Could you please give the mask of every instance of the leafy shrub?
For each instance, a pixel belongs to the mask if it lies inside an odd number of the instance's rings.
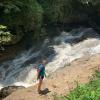
[[[96,71],[96,73],[94,79],[89,82],[88,84],[82,85],[77,85],[77,87],[69,93],[70,94],[64,97],[59,97],[55,96],[55,100],[100,100],[100,71]]]
[[[4,44],[11,41],[11,38],[12,36],[10,32],[6,31],[7,29],[7,27],[2,25],[0,25],[0,45],[3,44]]]
[[[85,85],[81,85],[77,86],[77,88],[72,91],[67,97],[66,95],[66,100],[100,100],[100,72],[97,71],[95,75],[96,77],[94,80],[90,81],[91,82]]]

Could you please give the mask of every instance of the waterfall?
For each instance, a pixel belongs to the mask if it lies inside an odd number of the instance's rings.
[[[27,87],[32,85],[36,83],[36,69],[32,66],[35,66],[38,61],[38,60],[42,59],[47,58],[49,62],[48,63],[46,69],[47,74],[50,74],[60,68],[65,66],[69,64],[76,59],[80,58],[87,55],[91,57],[93,55],[100,53],[100,35],[95,32],[92,28],[81,28],[77,29],[73,29],[73,30],[69,32],[65,32],[65,31],[60,34],[61,35],[54,37],[56,38],[49,39],[45,39],[41,46],[40,44],[40,49],[36,50],[33,48],[27,51],[25,51],[22,53],[18,55],[12,60],[7,61],[0,64],[0,88],[10,85],[16,85],[20,86],[21,85]]]

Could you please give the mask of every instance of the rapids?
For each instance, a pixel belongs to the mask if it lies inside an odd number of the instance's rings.
[[[36,77],[36,69],[32,66],[35,66],[40,59],[42,59],[47,58],[49,62],[48,63],[46,69],[46,73],[49,75],[54,72],[58,69],[62,67],[64,67],[69,64],[76,59],[80,58],[84,56],[88,56],[90,57],[95,54],[100,53],[100,35],[97,33],[91,28],[81,28],[77,29],[73,29],[72,31],[68,32],[63,31],[60,35],[55,37],[56,38],[49,39],[51,38],[45,39],[45,40],[40,47],[40,49],[32,48],[29,50],[17,55],[15,59],[7,61],[0,64],[0,88],[11,85],[23,86],[27,87],[32,85],[36,83],[37,82]]]

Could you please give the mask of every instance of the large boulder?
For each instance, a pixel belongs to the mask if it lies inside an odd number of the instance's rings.
[[[21,86],[7,86],[9,87],[5,87],[0,90],[0,100],[6,97],[12,93],[13,92],[19,89],[23,89],[25,87]]]

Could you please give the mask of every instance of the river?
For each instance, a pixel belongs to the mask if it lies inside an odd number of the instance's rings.
[[[23,86],[28,87],[35,84],[37,82],[36,77],[36,69],[32,66],[35,66],[40,59],[48,59],[48,63],[46,69],[47,76],[54,72],[58,69],[64,67],[69,64],[76,59],[80,58],[84,56],[88,56],[90,57],[95,54],[100,53],[100,35],[97,33],[91,28],[78,28],[73,30],[69,32],[62,31],[60,35],[53,38],[48,38],[43,41],[42,45],[38,46],[38,49],[33,47],[30,49],[18,54],[13,60],[9,60],[4,62],[0,64],[0,88],[13,85],[19,86]]]

